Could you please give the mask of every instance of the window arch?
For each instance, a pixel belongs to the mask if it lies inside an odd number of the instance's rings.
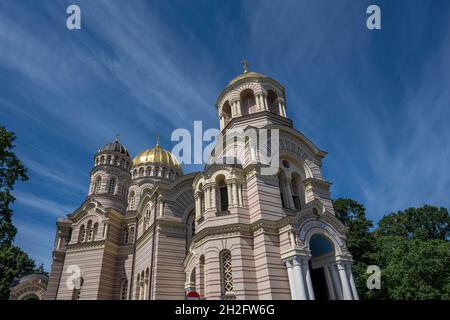
[[[201,255],[199,261],[199,271],[200,275],[199,284],[199,292],[200,296],[204,296],[205,292],[204,288],[205,276],[205,256],[203,255]]]
[[[226,101],[223,106],[222,109],[222,114],[224,121],[225,128],[230,121],[232,117],[231,107],[229,103],[229,101]]]
[[[287,204],[285,196],[286,196],[285,184],[284,181],[286,177],[283,171],[281,169],[278,175],[278,180],[280,193],[280,197],[282,205],[283,208],[287,208]]]
[[[151,166],[150,166],[146,168],[146,176],[151,176]]]
[[[134,209],[135,203],[135,191],[131,191],[130,193],[129,200],[129,209],[132,210]]]
[[[111,164],[111,155],[108,155],[106,159],[106,164]]]
[[[73,292],[72,296],[72,300],[79,300],[81,296],[82,286],[83,288],[84,281],[83,277],[79,277],[75,279],[74,284]]]
[[[134,169],[133,172],[133,178],[136,178],[137,177],[137,173],[138,173],[137,169]]]
[[[228,188],[225,182],[225,176],[221,174],[216,177],[216,182],[219,192],[219,197],[220,211],[223,212],[228,210],[229,206],[229,201]]]
[[[83,224],[80,228],[79,233],[78,242],[81,243],[85,241],[86,233],[85,227]]]
[[[88,237],[87,241],[92,241],[93,233],[92,224],[92,220],[89,220],[87,226]]]
[[[246,115],[251,114],[256,112],[256,102],[254,92],[250,89],[246,89],[241,92],[240,97],[241,103],[242,115]]]
[[[129,238],[129,231],[127,227],[126,226],[123,230],[123,244],[128,244]]]
[[[113,194],[115,193],[116,183],[116,178],[112,177],[109,182],[108,188],[108,192],[109,194]]]
[[[97,222],[94,224],[93,231],[92,241],[94,241],[96,237],[98,229],[98,222]]]
[[[105,157],[102,155],[100,159],[100,163],[103,164],[105,163]]]
[[[279,114],[278,97],[276,93],[272,90],[268,90],[267,93],[267,98],[268,108],[270,112],[277,114]]]
[[[144,175],[144,169],[142,166],[139,170],[139,177],[143,177]]]
[[[120,300],[127,300],[128,292],[128,281],[127,279],[123,279],[121,283],[121,289],[120,296]]]
[[[189,215],[186,222],[187,222],[187,226],[186,243],[186,250],[188,250],[192,240],[192,238],[195,234],[195,211],[192,211]]]
[[[113,164],[116,165],[118,164],[118,157],[115,156],[113,159]]]
[[[301,177],[296,172],[292,174],[291,187],[292,185],[292,196],[294,204],[294,206],[296,210],[300,210],[303,201],[302,200],[302,196],[303,190]]]
[[[99,192],[101,189],[101,180],[102,180],[101,176],[97,176],[95,179],[94,188],[94,193],[99,193]]]
[[[231,254],[229,250],[223,250],[220,255],[221,267],[222,292],[224,295],[231,294],[234,292],[232,265]]]

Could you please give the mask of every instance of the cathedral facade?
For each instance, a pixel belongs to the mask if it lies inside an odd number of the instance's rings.
[[[58,219],[51,271],[44,299],[115,299],[119,300],[184,299],[189,291],[197,291],[202,299],[292,299],[296,300],[329,299],[359,299],[351,270],[352,258],[346,247],[346,229],[335,216],[329,192],[330,183],[322,177],[322,161],[326,154],[294,128],[286,113],[285,90],[278,82],[259,73],[248,71],[246,65],[243,73],[231,81],[218,97],[216,104],[222,137],[229,130],[278,130],[279,168],[272,174],[263,174],[264,163],[252,149],[247,138],[241,146],[239,161],[209,161],[202,172],[184,174],[181,166],[176,157],[158,144],[140,153],[132,159],[127,149],[117,139],[98,150],[93,159],[88,195],[79,208],[65,218]],[[227,144],[212,155],[211,159],[226,158]]]

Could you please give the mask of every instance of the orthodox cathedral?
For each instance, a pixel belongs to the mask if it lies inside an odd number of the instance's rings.
[[[181,165],[175,156],[157,144],[132,158],[126,147],[116,139],[99,149],[93,159],[88,195],[80,207],[65,218],[58,220],[50,275],[45,291],[38,296],[43,299],[113,299],[120,300],[185,299],[188,292],[196,291],[202,299],[287,299],[302,300],[325,299],[350,300],[358,298],[351,267],[353,259],[346,246],[346,228],[335,216],[329,192],[331,183],[322,177],[322,161],[326,154],[293,126],[293,122],[287,117],[284,87],[272,78],[249,70],[244,62],[244,72],[232,80],[219,95],[216,105],[222,135],[233,129],[278,130],[279,165],[273,174],[262,174],[266,164],[255,155],[247,138],[241,147],[243,156],[234,163],[209,161],[202,172],[184,174]],[[227,145],[222,151],[210,154],[216,159],[225,156]],[[74,279],[75,269],[79,275]]]

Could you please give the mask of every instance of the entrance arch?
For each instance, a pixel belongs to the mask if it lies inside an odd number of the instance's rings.
[[[315,233],[309,240],[309,248],[311,256],[308,262],[308,266],[311,276],[311,280],[315,297],[318,300],[332,300],[336,299],[334,285],[331,278],[327,273],[327,266],[336,264],[336,251],[333,242],[328,239],[327,237],[319,233]]]

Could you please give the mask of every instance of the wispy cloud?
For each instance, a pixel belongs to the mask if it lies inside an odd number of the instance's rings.
[[[35,215],[44,214],[56,217],[64,216],[73,212],[73,210],[77,208],[76,206],[72,206],[65,204],[61,204],[54,201],[39,197],[32,194],[20,191],[14,191],[13,194],[16,198],[15,204],[25,206],[36,211],[30,211],[29,215]]]

